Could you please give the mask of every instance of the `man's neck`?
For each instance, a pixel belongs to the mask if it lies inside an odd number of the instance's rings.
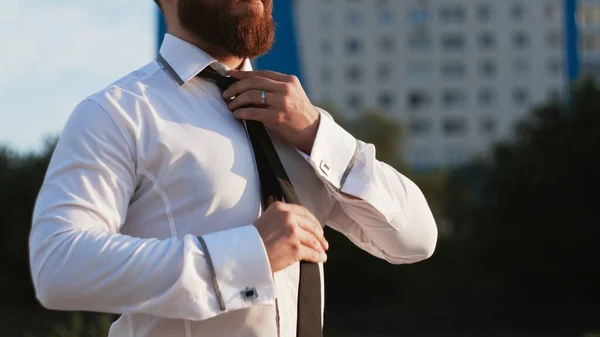
[[[232,55],[222,48],[201,39],[196,38],[191,34],[183,30],[179,30],[177,31],[169,31],[170,34],[198,47],[211,56],[216,60],[221,63],[227,66],[231,69],[239,69],[244,62],[244,58],[237,57]]]

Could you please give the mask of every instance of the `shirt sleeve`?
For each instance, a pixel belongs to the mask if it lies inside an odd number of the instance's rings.
[[[204,320],[226,312],[246,308],[254,305],[274,302],[275,294],[273,279],[265,249],[256,228],[250,225],[203,236],[201,240],[191,235],[163,240],[135,238],[118,233],[126,219],[128,206],[136,188],[135,159],[132,136],[116,123],[109,113],[94,101],[86,100],[77,107],[65,127],[52,158],[46,177],[36,202],[29,244],[31,269],[37,297],[45,307],[57,310],[77,310],[113,313],[143,313],[165,318],[196,320]]]
[[[321,123],[310,156],[302,154],[314,169],[317,175],[324,183],[329,193],[336,201],[328,218],[327,225],[342,233],[358,246],[376,256],[396,264],[416,262],[430,257],[435,249],[437,238],[437,229],[432,213],[422,192],[412,181],[387,164],[376,159],[374,146],[357,140],[334,121],[326,111],[319,109],[321,116]]]

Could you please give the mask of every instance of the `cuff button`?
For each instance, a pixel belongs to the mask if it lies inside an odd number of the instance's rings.
[[[329,165],[326,164],[325,161],[321,161],[320,166],[321,171],[327,176],[329,173],[330,168]]]
[[[241,294],[245,301],[253,301],[257,299],[258,297],[258,293],[255,288],[246,288],[245,290],[241,291]]]

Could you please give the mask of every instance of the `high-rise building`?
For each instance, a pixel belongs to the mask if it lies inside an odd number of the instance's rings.
[[[538,103],[559,97],[578,70],[571,62],[577,54],[572,42],[575,14],[571,17],[568,11],[575,10],[575,0],[313,0],[309,1],[275,0],[275,18],[278,23],[278,41],[273,52],[257,61],[256,66],[300,75],[313,102],[334,107],[348,117],[355,117],[367,110],[375,110],[395,118],[405,128],[403,155],[410,166],[421,168],[459,165],[474,155],[486,153],[492,142],[511,135],[514,122]],[[579,0],[593,5],[600,23],[600,0]],[[579,14],[580,23],[596,17],[586,11]],[[596,59],[600,61],[600,43],[597,42]],[[583,57],[583,69],[594,68],[585,63],[589,58]],[[600,31],[600,24],[594,24],[590,28]]]
[[[565,86],[564,27],[563,2],[559,0],[496,1],[468,0],[376,0],[322,0],[297,2],[297,20],[304,77],[314,101],[337,107],[346,114],[354,117],[367,109],[376,109],[397,119],[404,127],[406,135],[404,153],[411,166],[424,167],[461,164],[474,154],[487,152],[490,143],[510,134],[514,122],[535,104],[558,96]]]
[[[579,37],[578,45],[580,64],[580,70],[582,74],[593,76],[596,80],[600,80],[600,0],[579,0],[577,11],[577,18]]]

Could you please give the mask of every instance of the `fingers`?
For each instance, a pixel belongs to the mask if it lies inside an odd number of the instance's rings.
[[[300,261],[310,262],[315,263],[323,263],[327,261],[327,254],[321,251],[320,252],[313,249],[311,249],[305,246],[302,246],[300,255],[301,255]]]
[[[323,234],[322,228],[318,224],[307,218],[304,218],[304,221],[300,221],[299,224],[301,228],[312,235],[317,241],[319,246],[325,251],[329,250],[329,245]]]
[[[231,98],[248,91],[253,90],[257,90],[261,91],[264,90],[272,93],[281,92],[285,89],[285,84],[269,78],[261,77],[252,77],[245,79],[241,80],[231,85],[228,89],[223,92],[223,97],[227,99]]]
[[[307,231],[302,231],[300,241],[299,251],[297,257],[299,261],[304,261],[311,262],[315,263],[326,262],[327,256],[319,241],[315,238],[313,234]]]
[[[325,252],[325,250],[322,245],[319,239],[311,232],[302,228],[301,227],[298,231],[297,236],[299,240],[302,245],[319,252]]]
[[[268,92],[263,106],[262,97],[261,99],[262,91],[260,90],[252,90],[245,92],[238,95],[228,104],[228,107],[232,112],[240,108],[251,105],[265,108],[268,106],[279,106],[280,104],[281,96],[273,94]]]
[[[316,239],[323,250],[326,251],[329,249],[329,245],[327,241],[324,236],[324,231],[318,220],[307,208],[297,205],[293,205],[295,210],[300,217],[298,223],[300,227],[304,230],[308,232]]]
[[[233,114],[235,118],[243,120],[253,120],[258,121],[272,125],[274,125],[284,121],[279,121],[280,116],[283,116],[279,112],[273,109],[257,108],[241,108],[234,111]]]
[[[310,210],[309,211],[306,207],[299,205],[293,205],[297,207],[297,211],[303,216],[310,220],[313,228],[317,234],[322,235],[324,234],[324,230],[319,221]]]
[[[240,80],[249,78],[254,77],[262,77],[271,79],[280,82],[289,82],[294,80],[294,76],[292,76],[272,71],[268,71],[264,70],[260,71],[247,71],[233,70],[229,72],[229,75],[235,78]]]
[[[288,204],[277,202],[269,206],[267,212],[274,211],[284,215],[286,226],[288,229],[287,236],[291,239],[290,243],[295,256],[296,261],[305,261],[317,263],[326,261],[327,257],[326,252],[330,246],[324,237],[324,231],[316,217],[306,208],[300,205]]]

